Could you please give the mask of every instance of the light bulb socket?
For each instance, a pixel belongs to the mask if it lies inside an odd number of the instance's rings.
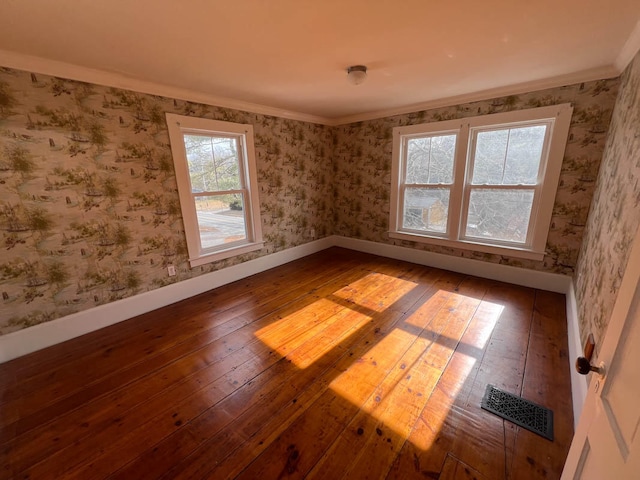
[[[363,65],[355,65],[347,68],[348,79],[352,84],[357,85],[362,83],[366,79],[367,73],[367,67]]]

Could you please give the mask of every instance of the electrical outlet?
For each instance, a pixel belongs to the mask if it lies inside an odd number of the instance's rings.
[[[167,269],[168,271],[168,275],[171,276],[175,276],[176,274],[176,270],[174,265],[168,265]]]
[[[311,238],[315,238],[315,230],[316,229],[312,228],[310,230],[310,236]]]

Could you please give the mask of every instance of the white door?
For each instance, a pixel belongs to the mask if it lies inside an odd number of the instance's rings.
[[[593,371],[587,396],[562,475],[562,480],[578,479],[617,480],[640,480],[640,474],[640,360],[640,228],[637,233],[626,269],[597,363],[604,362],[604,377]]]

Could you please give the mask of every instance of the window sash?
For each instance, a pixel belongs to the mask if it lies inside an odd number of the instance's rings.
[[[455,181],[455,166],[456,156],[455,151],[458,145],[458,131],[444,131],[431,134],[409,136],[403,137],[403,183],[407,185],[452,185]],[[451,182],[427,182],[425,183],[408,181],[409,155],[409,145],[412,140],[430,139],[429,166],[429,171],[431,167],[433,146],[432,143],[434,138],[443,137],[449,137],[454,136],[454,154],[452,159],[451,172]],[[431,172],[429,172],[429,176],[431,176]]]
[[[532,248],[534,239],[535,225],[540,205],[540,198],[547,166],[549,150],[550,136],[554,126],[554,120],[534,120],[527,122],[520,122],[497,126],[470,127],[470,134],[467,174],[464,180],[464,194],[460,216],[460,239],[486,241],[505,246],[515,245],[527,248]],[[545,130],[535,182],[531,183],[496,183],[492,182],[478,183],[472,183],[476,167],[478,134],[487,132],[508,131],[515,130],[513,129],[544,126]],[[485,189],[489,190],[518,191],[533,191],[533,198],[529,212],[529,218],[526,228],[527,233],[524,241],[510,241],[494,237],[485,237],[472,235],[467,232],[472,191],[480,191]],[[509,152],[507,143],[505,154],[505,168]]]
[[[465,207],[460,216],[461,233],[460,238],[464,240],[473,241],[489,242],[506,246],[513,245],[521,247],[530,247],[533,236],[535,218],[536,204],[538,200],[539,190],[530,186],[476,185],[466,185],[470,188],[465,189],[465,194],[464,203]],[[474,191],[483,192],[491,191],[514,192],[533,192],[531,206],[529,210],[529,218],[526,224],[526,236],[522,241],[502,239],[496,236],[492,237],[471,234],[467,231],[469,224],[469,216],[471,212],[471,196]]]
[[[458,178],[454,175],[453,181],[449,183],[406,183],[407,162],[403,160],[403,182],[399,187],[400,193],[398,230],[405,232],[411,232],[421,235],[427,235],[451,239],[452,224],[456,224],[456,234],[454,240],[460,239],[473,241],[478,240],[507,246],[514,245],[527,247],[531,245],[537,209],[539,205],[539,197],[543,178],[545,162],[541,159],[538,170],[537,180],[536,184],[500,184],[494,183],[474,184],[470,182],[473,177],[473,163],[469,162],[469,167],[463,183],[457,182]],[[471,192],[475,190],[534,191],[533,199],[527,225],[527,236],[523,242],[507,241],[497,238],[475,236],[467,233],[467,226],[469,213]],[[447,210],[447,216],[448,220],[446,228],[441,232],[433,230],[412,228],[405,226],[404,219],[406,215],[406,189],[436,189],[449,190],[449,202]],[[456,189],[457,193],[462,192],[462,201],[455,201],[453,194],[455,186],[462,186]],[[462,206],[456,209],[452,208],[457,204]],[[473,159],[473,151],[468,155]],[[456,159],[454,159],[454,173]],[[470,148],[476,147],[474,143]],[[454,221],[457,216],[459,221]],[[491,131],[490,128],[483,131]]]
[[[238,172],[239,189],[245,189],[247,185],[247,180],[244,167],[245,161],[243,153],[245,149],[244,135],[234,135],[213,133],[205,134],[201,132],[193,132],[185,129],[182,133],[183,141],[186,136],[195,136],[206,137],[214,139],[229,139],[234,141],[236,146],[236,157],[234,161],[237,162]],[[203,191],[194,191],[191,173],[189,173],[189,178],[190,192],[194,195],[202,193],[210,193],[231,191],[237,189],[215,189]],[[187,163],[189,163],[188,156],[187,158]]]
[[[540,121],[533,121],[527,122],[518,122],[510,124],[498,126],[470,127],[469,132],[470,137],[468,158],[466,163],[468,164],[467,175],[465,178],[465,184],[476,186],[487,185],[497,185],[511,186],[522,185],[531,186],[540,185],[544,180],[549,151],[550,137],[554,124],[554,120]],[[473,178],[476,167],[478,134],[482,133],[495,132],[530,127],[537,127],[539,126],[545,126],[545,132],[536,178],[533,183],[496,183],[492,182],[474,183]],[[505,151],[505,163],[509,152]]]
[[[401,186],[401,196],[402,214],[400,219],[403,231],[412,232],[419,234],[427,234],[447,238],[450,226],[450,211],[452,184],[447,184],[419,185],[410,184]],[[406,208],[407,196],[406,190],[440,190],[448,192],[448,199],[445,217],[447,218],[442,231],[426,228],[422,229],[418,228],[412,228],[409,226],[405,226],[405,221],[407,214]],[[416,205],[413,209],[422,211],[423,220],[425,215],[429,218],[432,214],[431,209],[434,207],[430,205]]]
[[[205,199],[220,197],[226,197],[230,195],[240,195],[242,200],[242,211],[241,222],[237,222],[232,219],[235,217],[228,217],[224,219],[225,223],[225,228],[228,236],[223,236],[207,235],[207,226],[201,219],[201,213],[208,213],[209,216],[215,216],[220,214],[213,212],[207,212],[198,209],[198,205],[196,203],[196,220],[198,228],[198,236],[199,250],[202,254],[213,253],[219,250],[232,248],[236,246],[240,246],[251,242],[252,234],[251,223],[247,217],[247,191],[239,191],[233,194],[223,191],[224,192],[208,195],[202,195],[194,196],[194,198]],[[207,236],[209,239],[208,243],[215,243],[210,246],[203,245]],[[242,238],[231,239],[238,236],[242,233]],[[222,239],[221,242],[216,240]]]
[[[185,229],[190,263],[192,267],[259,249],[263,246],[259,212],[257,183],[253,139],[253,129],[251,125],[239,124],[178,115],[166,113],[167,119],[182,213]],[[186,148],[185,135],[235,140],[238,166],[239,187],[227,189],[200,191],[193,191]],[[202,220],[206,215],[202,214],[199,219],[196,203],[200,199],[239,195],[242,202],[242,217],[229,216],[220,230],[224,233],[218,236],[209,235],[208,240],[204,238]],[[242,218],[242,228],[234,222],[233,218]],[[233,239],[242,234],[243,238]],[[212,216],[217,214],[211,210]],[[229,238],[224,237],[229,232]]]
[[[392,205],[390,217],[390,236],[404,239],[497,253],[500,248],[509,248],[517,257],[542,259],[552,212],[553,203],[572,112],[570,104],[554,106],[427,124],[394,128],[394,154],[392,174]],[[543,145],[535,183],[472,183],[478,133],[522,128],[532,126],[545,126]],[[508,241],[473,235],[468,229],[471,192],[480,192],[488,189],[503,191],[533,191],[533,196],[525,241]],[[407,147],[409,139],[433,137],[452,133],[456,135],[453,183],[407,183]],[[447,230],[441,233],[405,227],[404,221],[406,192],[408,188],[450,188],[450,194]],[[505,170],[512,153],[508,144],[505,148]],[[552,156],[554,164],[549,165]]]
[[[244,158],[245,147],[244,134],[236,135],[226,134],[214,132],[204,134],[200,131],[193,131],[186,129],[182,131],[183,139],[187,135],[194,135],[205,136],[213,138],[226,138],[235,140],[237,156],[239,181],[241,189],[215,190],[194,192],[191,182],[191,177],[189,174],[189,184],[191,195],[195,205],[195,200],[200,197],[227,196],[225,195],[241,194],[243,199],[243,219],[245,236],[241,239],[209,247],[204,247],[202,230],[196,207],[196,224],[198,227],[198,257],[224,250],[251,243],[255,240],[251,226],[250,210],[246,207],[250,205],[248,195],[246,171]]]
[[[228,190],[215,190],[203,192],[199,192],[191,193],[191,195],[195,198],[202,196],[226,195],[239,194],[243,194],[249,191],[245,188],[240,189]]]

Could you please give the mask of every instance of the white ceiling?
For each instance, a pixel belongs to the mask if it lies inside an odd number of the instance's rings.
[[[0,65],[21,68],[161,94],[172,93],[178,97],[313,120],[329,124],[407,111],[417,106],[467,100],[619,75],[640,45],[640,0],[181,0],[1,0],[0,5]],[[365,63],[370,70],[366,82],[356,87],[346,81],[346,66]]]

